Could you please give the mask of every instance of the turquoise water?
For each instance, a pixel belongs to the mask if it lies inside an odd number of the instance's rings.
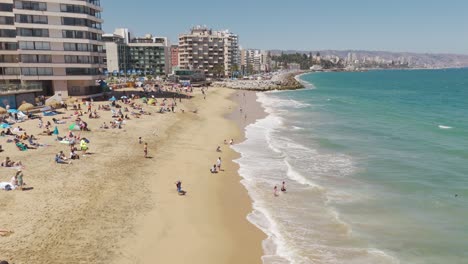
[[[253,200],[255,210],[249,218],[270,236],[264,246],[267,253],[263,260],[267,263],[468,263],[468,69],[444,70],[378,71],[346,73],[315,73],[302,76],[302,80],[312,84],[314,88],[297,91],[261,94],[259,100],[271,115],[246,129],[247,141],[236,148],[243,155],[239,161],[241,174]],[[288,193],[272,198],[269,189],[284,180],[288,183]],[[259,162],[269,166],[258,166]]]

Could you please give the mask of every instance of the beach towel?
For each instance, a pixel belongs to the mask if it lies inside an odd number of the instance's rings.
[[[57,115],[57,113],[52,111],[48,112],[43,112],[43,115],[46,116],[53,116]]]
[[[13,184],[12,186],[10,182],[0,182],[0,190],[14,190],[15,188],[15,187]]]

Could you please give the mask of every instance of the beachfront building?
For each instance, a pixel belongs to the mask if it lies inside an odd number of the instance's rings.
[[[264,50],[252,49],[244,49],[240,51],[241,56],[240,60],[241,62],[242,74],[247,75],[258,73],[271,71],[271,61],[269,52]]]
[[[197,26],[191,29],[190,33],[179,35],[179,67],[182,69],[187,69],[200,70],[204,71],[205,75],[211,77],[231,76],[229,75],[240,66],[238,36],[228,31],[214,31],[206,27]]]
[[[122,29],[118,29],[112,34],[103,34],[103,41],[105,42],[106,60],[106,68],[105,72],[109,75],[118,76],[140,75],[138,76],[155,75],[168,75],[171,71],[171,63],[169,43],[168,39],[164,37],[153,37],[150,33],[143,37],[132,38],[131,35],[127,34],[128,30]],[[127,44],[127,37],[131,38]]]
[[[179,64],[179,50],[178,45],[172,45],[170,49],[171,61],[172,71],[174,71],[174,69],[178,68]]]
[[[170,55],[169,57],[170,50],[167,38],[163,37],[154,37],[149,34],[142,38],[135,38],[128,44],[130,52],[130,64],[129,66],[132,71],[142,75],[156,75],[160,76],[169,74],[171,71]]]
[[[102,78],[103,59],[102,26],[100,0],[76,1],[58,0],[25,1],[17,0],[0,0],[0,93],[12,95],[33,92],[47,95],[60,94],[64,97],[69,95],[78,96],[87,96],[101,93],[101,88],[95,82]]]

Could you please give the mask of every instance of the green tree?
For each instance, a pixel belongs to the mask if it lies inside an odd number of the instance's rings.
[[[220,64],[218,64],[213,67],[213,74],[217,77],[219,77],[224,76],[225,72],[224,65]]]

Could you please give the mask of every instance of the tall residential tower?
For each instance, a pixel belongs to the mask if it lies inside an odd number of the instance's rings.
[[[102,78],[103,58],[103,44],[101,40],[103,32],[101,26],[103,22],[101,18],[102,9],[99,0],[37,0],[33,1],[11,0],[0,0],[0,76],[0,93],[18,92],[32,89],[41,90],[47,95],[61,93],[65,98],[67,95],[82,96],[101,93],[100,88],[95,81]]]

